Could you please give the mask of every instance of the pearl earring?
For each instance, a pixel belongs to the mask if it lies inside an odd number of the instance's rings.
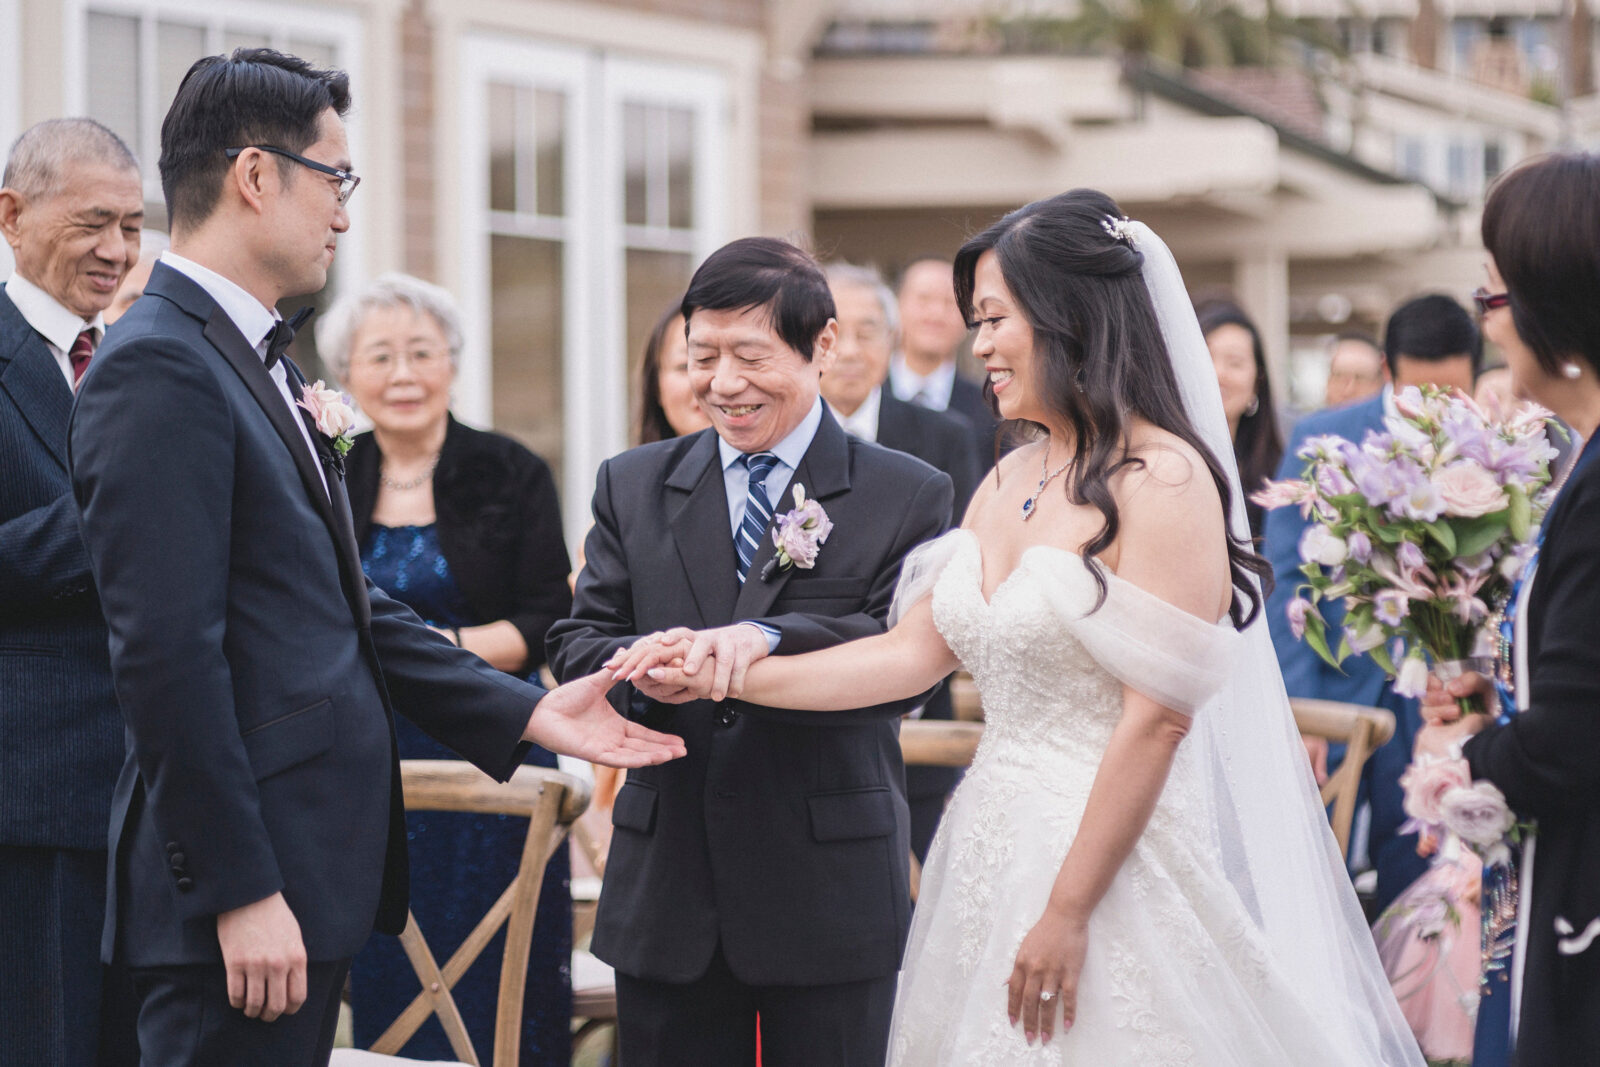
[[[1571,380],[1575,380],[1581,377],[1582,373],[1582,369],[1580,365],[1575,362],[1566,362],[1562,368],[1562,372],[1567,379]]]

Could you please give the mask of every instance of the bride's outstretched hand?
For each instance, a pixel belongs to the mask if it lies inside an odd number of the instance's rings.
[[[1055,1030],[1059,1004],[1060,1030],[1070,1030],[1075,1018],[1077,985],[1085,960],[1087,944],[1087,919],[1070,916],[1048,905],[1045,913],[1025,937],[1019,949],[1008,985],[1008,1014],[1013,1028],[1020,1020],[1029,1045],[1036,1036],[1048,1044]]]

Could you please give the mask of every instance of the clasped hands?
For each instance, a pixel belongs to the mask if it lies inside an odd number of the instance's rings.
[[[615,680],[631,682],[642,694],[657,702],[677,704],[700,699],[721,700],[740,697],[749,666],[770,654],[767,634],[752,623],[739,624],[700,631],[679,627],[641,637],[629,648],[619,649],[605,664]]]
[[[1484,709],[1493,707],[1496,697],[1493,681],[1481,674],[1469,671],[1446,683],[1430,675],[1426,691],[1420,701],[1420,713],[1424,723],[1414,742],[1414,755],[1444,757],[1454,754],[1457,746],[1490,724],[1492,718],[1487,714],[1462,714],[1458,700],[1464,698]]]

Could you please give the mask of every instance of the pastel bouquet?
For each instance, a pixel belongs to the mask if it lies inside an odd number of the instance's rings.
[[[1532,535],[1550,502],[1550,462],[1557,454],[1546,435],[1550,412],[1528,404],[1501,418],[1464,396],[1432,387],[1410,388],[1395,393],[1395,414],[1358,444],[1336,436],[1309,437],[1297,455],[1306,462],[1301,479],[1270,482],[1251,499],[1269,508],[1297,506],[1310,522],[1298,546],[1305,582],[1288,608],[1291,631],[1336,668],[1351,654],[1366,654],[1394,678],[1396,692],[1419,697],[1426,687],[1430,657],[1445,677],[1459,672],[1464,661],[1487,659],[1494,649],[1489,606],[1503,601],[1532,553]],[[1343,621],[1332,634],[1324,606],[1343,601]]]

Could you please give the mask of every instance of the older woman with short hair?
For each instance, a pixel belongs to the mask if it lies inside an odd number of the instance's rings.
[[[448,410],[462,342],[459,310],[446,290],[403,274],[389,273],[336,303],[318,325],[318,347],[374,428],[358,437],[347,458],[347,487],[364,569],[371,580],[453,641],[510,674],[531,675],[542,665],[546,630],[570,611],[569,564],[554,481],[546,462],[508,437],[465,427]],[[469,815],[408,816],[413,906],[439,944],[459,943],[515,874],[524,831],[514,820],[485,820]],[[549,864],[535,928],[522,1043],[522,1063],[565,1063],[569,1057],[571,910],[565,848]],[[374,938],[352,968],[352,1002],[357,1042],[369,1044],[417,992],[397,941]],[[499,963],[480,961],[453,990],[476,1048],[492,1048]],[[401,758],[455,758],[453,753],[402,719],[395,722]],[[403,1051],[407,1056],[452,1057],[441,1029],[427,1026]],[[536,748],[526,762],[554,767],[554,755]]]
[[[1439,755],[1458,747],[1474,778],[1494,784],[1518,819],[1537,828],[1523,837],[1516,879],[1490,872],[1501,918],[1514,911],[1515,927],[1496,931],[1496,967],[1486,974],[1472,1061],[1479,1066],[1594,1063],[1600,1052],[1600,785],[1594,769],[1600,757],[1600,463],[1595,462],[1600,421],[1600,156],[1570,153],[1529,161],[1499,178],[1487,198],[1481,224],[1489,286],[1476,292],[1485,334],[1507,359],[1515,394],[1543,404],[1586,442],[1562,473],[1562,482],[1502,616],[1498,686],[1480,675],[1465,675],[1446,688],[1431,680],[1422,710],[1429,724],[1417,737],[1418,752]],[[1489,714],[1459,717],[1454,698],[1481,700]]]

